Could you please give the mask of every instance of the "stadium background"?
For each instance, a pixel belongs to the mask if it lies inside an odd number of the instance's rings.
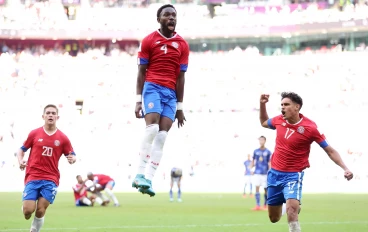
[[[368,171],[363,164],[368,162],[364,136],[368,128],[364,120],[368,117],[367,79],[368,37],[368,7],[365,1],[292,2],[284,1],[235,1],[210,0],[206,1],[173,1],[178,12],[177,31],[189,41],[191,51],[185,96],[185,113],[187,120],[185,127],[179,130],[174,125],[166,144],[164,157],[155,180],[155,190],[168,191],[169,171],[174,165],[184,168],[183,188],[185,192],[242,192],[243,161],[258,145],[257,139],[261,134],[267,137],[267,148],[274,149],[275,132],[261,128],[258,121],[259,94],[271,93],[271,100],[268,106],[269,116],[279,114],[279,92],[290,90],[300,93],[305,103],[301,112],[315,120],[330,142],[341,154],[355,174],[354,180],[349,183],[342,180],[341,170],[333,164],[317,145],[312,145],[311,168],[306,171],[304,192],[367,192]],[[163,2],[113,0],[109,1],[59,1],[0,0],[0,163],[0,191],[22,191],[24,173],[19,171],[14,152],[20,146],[30,130],[42,125],[41,114],[45,104],[54,103],[60,107],[59,128],[69,136],[78,156],[78,163],[70,167],[63,158],[60,163],[61,177],[60,191],[70,191],[77,174],[85,175],[87,171],[100,172],[110,175],[116,180],[116,191],[136,191],[130,187],[137,159],[139,143],[145,122],[134,118],[136,71],[136,54],[139,42],[144,36],[157,28],[156,10]]]

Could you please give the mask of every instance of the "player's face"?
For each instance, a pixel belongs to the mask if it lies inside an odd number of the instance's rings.
[[[93,175],[88,175],[87,178],[92,181],[93,181]]]
[[[177,19],[177,15],[175,9],[171,8],[172,7],[168,7],[163,9],[159,18],[158,17],[158,21],[160,24],[162,29],[167,30],[171,32],[174,32],[175,30]]]
[[[283,115],[283,119],[287,120],[294,117],[294,116],[299,114],[299,105],[293,102],[288,98],[283,98],[281,102],[281,112]]]
[[[56,109],[52,107],[47,107],[49,108],[46,108],[44,113],[43,116],[42,116],[45,122],[45,125],[55,125],[57,120],[59,119],[59,117]]]
[[[83,180],[81,176],[78,176],[77,179],[78,183],[83,183]]]
[[[259,142],[261,147],[263,147],[265,145],[266,141],[264,138],[259,138]]]

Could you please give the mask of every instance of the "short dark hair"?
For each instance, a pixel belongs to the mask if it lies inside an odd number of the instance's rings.
[[[163,10],[164,9],[170,7],[174,9],[176,11],[175,7],[172,5],[170,4],[166,4],[162,6],[158,9],[157,14],[157,18],[159,18],[161,14],[161,13]]]
[[[266,137],[262,135],[262,136],[259,137],[259,139],[264,138],[262,139],[266,140]]]
[[[52,104],[49,104],[44,107],[44,111],[43,112],[45,113],[47,108],[55,108],[58,115],[58,110],[57,106]]]
[[[82,175],[77,175],[76,178],[80,177]]]
[[[283,98],[288,98],[293,102],[300,105],[300,109],[301,109],[303,105],[303,101],[301,97],[297,94],[293,92],[282,92],[281,95],[281,100],[285,99]]]

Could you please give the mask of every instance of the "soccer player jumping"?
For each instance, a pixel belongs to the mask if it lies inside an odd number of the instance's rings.
[[[300,232],[301,228],[298,221],[298,213],[300,208],[302,193],[303,169],[310,167],[308,159],[312,142],[317,142],[325,151],[332,161],[333,161],[344,170],[344,177],[348,180],[353,179],[353,174],[344,163],[338,152],[327,143],[325,136],[318,131],[317,126],[314,122],[301,114],[299,112],[303,104],[302,98],[294,92],[283,92],[281,95],[281,115],[271,118],[268,117],[266,106],[270,96],[266,94],[261,95],[260,100],[260,122],[263,127],[276,130],[276,144],[274,152],[271,158],[271,167],[267,177],[267,200],[270,222],[275,223],[279,221],[283,213],[287,213],[289,228],[289,232]]]
[[[25,186],[23,194],[23,206],[22,208],[25,219],[29,220],[34,212],[36,211],[31,227],[31,232],[39,232],[44,222],[44,216],[49,205],[53,204],[57,192],[57,188],[59,184],[60,174],[58,168],[59,161],[63,153],[67,158],[68,162],[72,164],[76,162],[75,153],[68,137],[56,127],[56,122],[59,118],[58,113],[58,108],[54,105],[47,105],[44,109],[42,117],[44,121],[44,126],[31,131],[23,145],[19,150],[17,155],[21,171],[22,170],[26,169],[25,180]],[[31,149],[28,161],[24,160],[25,153],[29,148]]]
[[[175,119],[178,119],[178,127],[183,126],[185,119],[183,111],[183,103],[185,76],[188,67],[189,47],[186,41],[175,32],[175,28],[177,20],[177,11],[172,5],[168,4],[159,8],[157,12],[157,21],[160,25],[160,29],[148,35],[142,40],[138,54],[138,71],[136,91],[137,95],[135,113],[137,118],[145,117],[146,126],[139,152],[140,157],[137,174],[131,186],[137,188],[141,193],[150,195],[152,198],[155,194],[152,188],[152,180],[159,165],[163,154],[163,149],[167,135]],[[149,161],[149,166],[146,170],[146,166]]]

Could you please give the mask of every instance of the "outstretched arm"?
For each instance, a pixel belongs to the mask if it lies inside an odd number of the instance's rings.
[[[353,177],[353,173],[351,172],[343,161],[340,155],[332,146],[329,145],[323,148],[331,160],[333,161],[345,171],[344,176],[347,180],[351,180]]]

